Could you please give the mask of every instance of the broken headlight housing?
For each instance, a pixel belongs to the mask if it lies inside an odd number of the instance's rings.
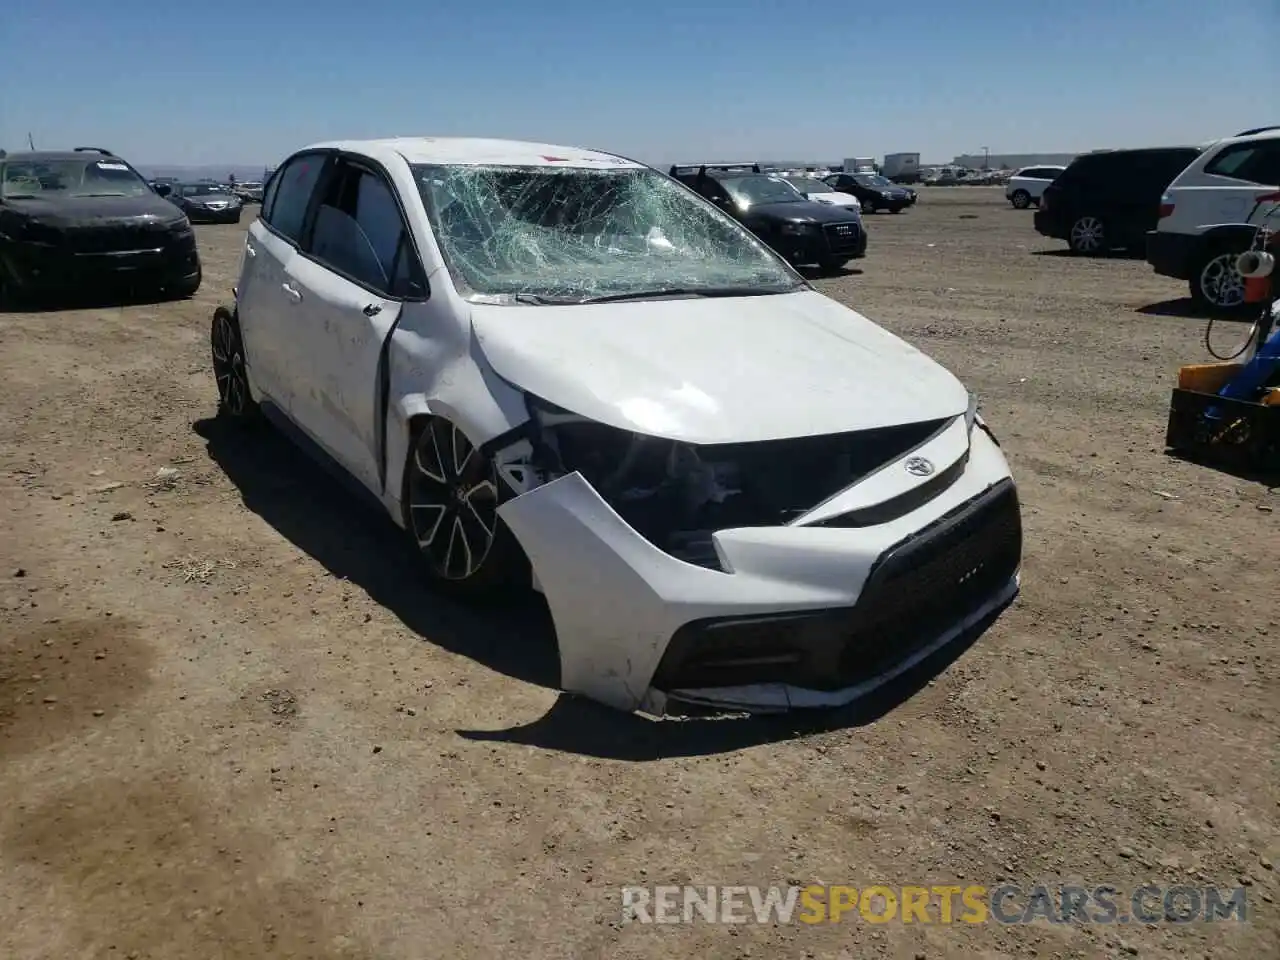
[[[932,421],[833,435],[803,436],[778,440],[700,445],[630,432],[587,419],[527,394],[530,417],[531,466],[544,482],[577,471],[623,520],[657,548],[687,562],[714,568],[720,567],[712,537],[716,531],[737,527],[777,527],[792,523],[835,494],[920,445],[949,421]]]

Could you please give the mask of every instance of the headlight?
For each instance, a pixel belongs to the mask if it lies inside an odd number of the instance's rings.
[[[793,236],[802,235],[812,232],[815,225],[810,223],[782,223],[780,232],[784,235],[789,235]]]
[[[892,199],[893,195],[890,191],[882,191],[880,195],[885,199]]]
[[[173,233],[181,236],[192,232],[192,225],[185,215],[167,225],[168,229]]]

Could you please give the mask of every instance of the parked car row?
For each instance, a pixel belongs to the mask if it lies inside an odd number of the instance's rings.
[[[757,163],[700,163],[671,166],[671,176],[734,218],[792,264],[816,266],[825,270],[838,270],[851,260],[866,256],[867,237],[859,212],[842,205],[811,199],[783,175],[762,172]]]
[[[1018,170],[1006,189],[1006,195],[1016,209],[1036,205],[1035,229],[1044,236],[1065,241],[1073,254],[1102,255],[1115,250],[1143,251],[1156,273],[1188,282],[1191,298],[1214,309],[1234,309],[1244,303],[1244,282],[1236,267],[1236,258],[1253,244],[1258,227],[1271,222],[1280,210],[1280,128],[1268,126],[1203,145],[1097,151],[1082,155],[1065,168],[1041,167]]]

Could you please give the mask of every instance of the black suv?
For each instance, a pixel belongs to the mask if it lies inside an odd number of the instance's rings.
[[[918,196],[914,190],[894,183],[881,175],[872,173],[834,173],[822,179],[837,191],[852,195],[858,199],[864,213],[873,213],[879,210],[888,210],[892,213],[899,213],[916,202]]]
[[[1146,234],[1157,226],[1161,197],[1167,187],[1202,151],[1196,146],[1100,151],[1079,156],[1045,190],[1034,218],[1036,231],[1047,237],[1066,240],[1072,253],[1097,256],[1116,248],[1144,249]]]
[[[779,176],[761,174],[758,164],[700,164],[671,166],[670,175],[733,216],[790,263],[800,265],[815,264],[827,270],[838,269],[851,260],[866,256],[867,237],[859,220],[851,218],[849,212],[837,207],[810,200]]]
[[[194,233],[186,216],[161,196],[130,165],[108,151],[97,148],[80,148],[63,152],[0,153],[0,298],[47,293],[90,293],[104,286],[128,287],[134,291],[159,292],[181,299],[196,293],[202,278]]]

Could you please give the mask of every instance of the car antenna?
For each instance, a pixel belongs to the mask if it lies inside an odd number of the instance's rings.
[[[32,133],[28,132],[28,140],[30,151],[34,152],[35,150]]]

